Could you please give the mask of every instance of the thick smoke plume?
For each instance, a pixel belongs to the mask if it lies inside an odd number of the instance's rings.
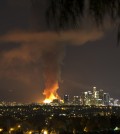
[[[44,67],[43,68],[45,85],[45,89],[43,94],[45,95],[47,99],[52,99],[59,98],[58,94],[57,93],[57,89],[59,88],[59,84],[58,84],[61,79],[60,76],[61,78],[61,64],[63,60],[64,54],[63,55],[64,50],[63,52],[63,47],[59,45],[60,46],[54,45],[53,46],[43,52],[42,59],[43,63],[42,61]]]
[[[64,50],[65,44],[77,45],[81,45],[89,41],[91,41],[99,39],[104,34],[101,32],[92,31],[94,32],[67,31],[69,32],[63,32],[59,34],[54,32],[27,33],[23,32],[15,32],[6,34],[0,37],[0,41],[5,43],[6,42],[18,43],[21,44],[19,47],[3,52],[1,58],[2,56],[1,66],[5,67],[6,66],[8,70],[9,71],[4,71],[4,73],[12,71],[8,69],[16,70],[13,68],[18,68],[17,71],[12,74],[9,74],[12,76],[14,73],[14,78],[18,70],[20,72],[20,68],[28,68],[28,66],[36,66],[40,65],[40,62],[42,64],[44,79],[44,90],[43,94],[44,94],[46,98],[45,102],[49,102],[53,100],[53,99],[60,98],[57,92],[57,91],[59,87],[59,83],[61,79],[61,65],[63,61],[64,55]],[[19,79],[21,74],[21,73],[19,73]]]

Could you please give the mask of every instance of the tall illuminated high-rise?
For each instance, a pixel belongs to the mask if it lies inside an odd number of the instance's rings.
[[[96,90],[96,87],[93,87],[93,94]]]
[[[74,96],[73,100],[73,104],[79,105],[80,103],[80,96]]]
[[[93,98],[95,98],[96,87],[93,87]]]
[[[69,95],[65,94],[64,97],[64,104],[68,104],[69,102]]]
[[[110,97],[109,93],[104,93],[103,95],[103,99],[104,105],[109,105],[109,101]]]
[[[99,99],[103,99],[103,95],[104,93],[102,89],[100,89],[99,94]]]
[[[82,92],[81,98],[82,100],[82,105],[87,105],[88,93],[89,92]]]

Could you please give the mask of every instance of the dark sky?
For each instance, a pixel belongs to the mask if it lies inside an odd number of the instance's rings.
[[[117,41],[117,29],[113,25],[108,26],[109,22],[106,21],[107,28],[98,29],[92,25],[85,27],[89,24],[85,20],[85,23],[81,29],[62,32],[61,35],[48,29],[45,20],[45,3],[41,1],[41,5],[39,14],[36,14],[31,6],[30,0],[0,0],[0,101],[4,100],[5,101],[30,102],[37,102],[41,101],[44,97],[42,94],[44,85],[42,65],[41,58],[41,54],[43,50],[48,49],[49,45],[55,44],[56,45],[63,45],[65,54],[63,62],[61,66],[61,79],[59,93],[62,98],[64,94],[76,95],[80,95],[82,91],[91,90],[94,85],[99,89],[102,89],[106,92],[110,93],[111,97],[120,99],[120,81],[119,83],[120,75],[120,47],[116,47]]]

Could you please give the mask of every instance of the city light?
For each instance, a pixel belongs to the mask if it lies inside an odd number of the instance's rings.
[[[14,128],[10,128],[10,131],[14,131]]]
[[[15,130],[14,128],[10,128],[9,133],[11,134],[11,132]]]
[[[0,128],[0,132],[4,131],[2,130],[4,129]]]
[[[21,125],[18,125],[18,128],[21,128]]]
[[[42,132],[42,134],[48,134],[48,130],[44,129],[40,132]]]
[[[43,134],[48,134],[48,131],[46,130],[44,130]]]

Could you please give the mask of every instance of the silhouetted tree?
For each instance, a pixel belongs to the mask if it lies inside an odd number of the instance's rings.
[[[81,22],[84,17],[85,16],[89,16],[89,18],[93,20],[97,25],[101,25],[106,16],[110,18],[114,24],[115,23],[120,19],[120,0],[46,0],[47,9],[46,10],[46,20],[48,25],[58,31],[61,30],[66,30],[66,29],[79,27]],[[37,12],[39,19],[39,13],[41,10],[39,4],[40,6],[41,2],[40,0],[31,0],[33,9]],[[120,34],[120,24],[118,24],[118,42],[119,44]]]

